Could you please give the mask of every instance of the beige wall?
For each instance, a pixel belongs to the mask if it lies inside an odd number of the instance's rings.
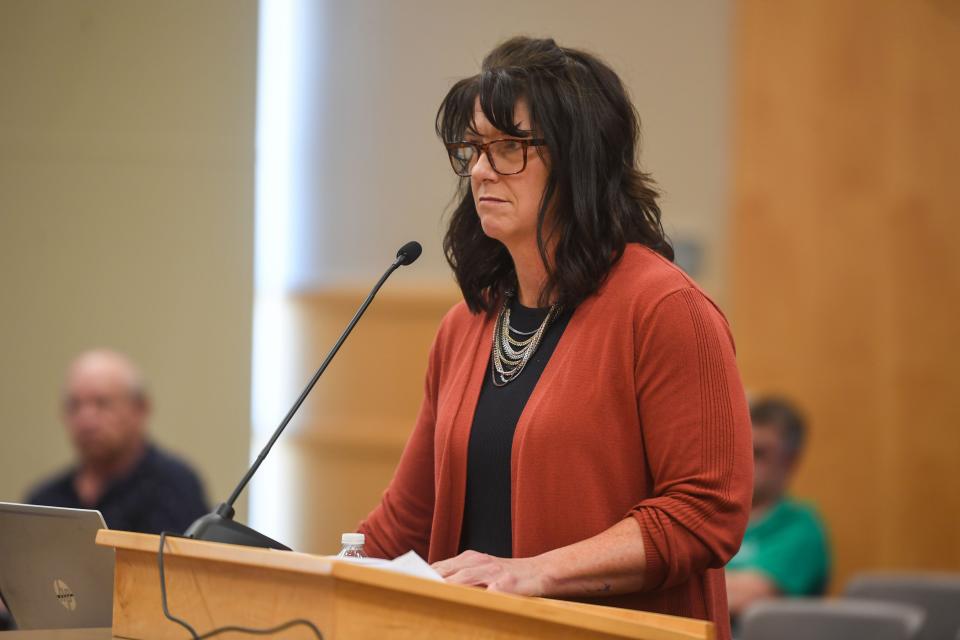
[[[154,437],[185,456],[201,470],[213,500],[222,499],[245,467],[249,429],[249,373],[251,320],[255,79],[257,5],[251,0],[135,2],[98,0],[70,1],[6,0],[0,6],[0,355],[0,500],[18,500],[30,484],[67,462],[70,456],[57,416],[58,389],[65,364],[80,350],[101,344],[124,350],[143,366],[155,399]]]

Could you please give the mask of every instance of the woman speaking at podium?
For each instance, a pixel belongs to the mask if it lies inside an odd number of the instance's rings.
[[[748,413],[728,325],[718,308],[672,260],[673,251],[662,229],[656,191],[637,165],[638,119],[619,77],[597,57],[544,40],[513,38],[487,54],[479,74],[455,83],[439,107],[437,125],[463,193],[445,236],[444,249],[465,299],[444,317],[430,352],[423,402],[413,432],[382,501],[361,525],[371,556],[394,557],[412,549],[430,560],[447,581],[521,594],[575,599],[715,621],[720,639],[729,636],[722,566],[737,552],[747,521],[752,487],[752,448]]]

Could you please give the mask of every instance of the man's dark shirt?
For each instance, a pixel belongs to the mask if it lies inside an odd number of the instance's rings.
[[[75,468],[69,469],[31,491],[26,501],[31,504],[75,508],[91,508],[100,511],[109,529],[158,534],[162,531],[181,533],[196,519],[209,511],[201,482],[195,473],[182,461],[149,444],[143,458],[129,474],[111,483],[95,505],[82,505],[74,487]]]

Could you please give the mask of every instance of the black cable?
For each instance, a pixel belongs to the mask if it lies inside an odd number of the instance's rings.
[[[191,640],[203,640],[227,632],[245,633],[251,635],[272,635],[298,625],[305,626],[311,629],[319,640],[323,640],[323,634],[311,621],[304,619],[293,619],[274,627],[260,629],[236,626],[223,626],[199,635],[195,629],[184,620],[171,614],[168,607],[165,579],[164,560],[165,543],[168,532],[164,531],[160,535],[160,539],[158,555],[158,566],[160,581],[162,612],[167,619],[185,628],[190,634]]]

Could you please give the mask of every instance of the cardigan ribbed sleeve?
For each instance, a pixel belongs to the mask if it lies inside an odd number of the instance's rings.
[[[631,512],[641,525],[646,557],[645,590],[656,590],[678,585],[709,568],[722,567],[738,550],[747,522],[752,482],[752,452],[749,416],[736,365],[733,343],[723,316],[700,291],[691,287],[678,290],[664,297],[635,327],[638,350],[635,378],[638,410],[649,472],[653,480],[652,495],[635,506]]]

